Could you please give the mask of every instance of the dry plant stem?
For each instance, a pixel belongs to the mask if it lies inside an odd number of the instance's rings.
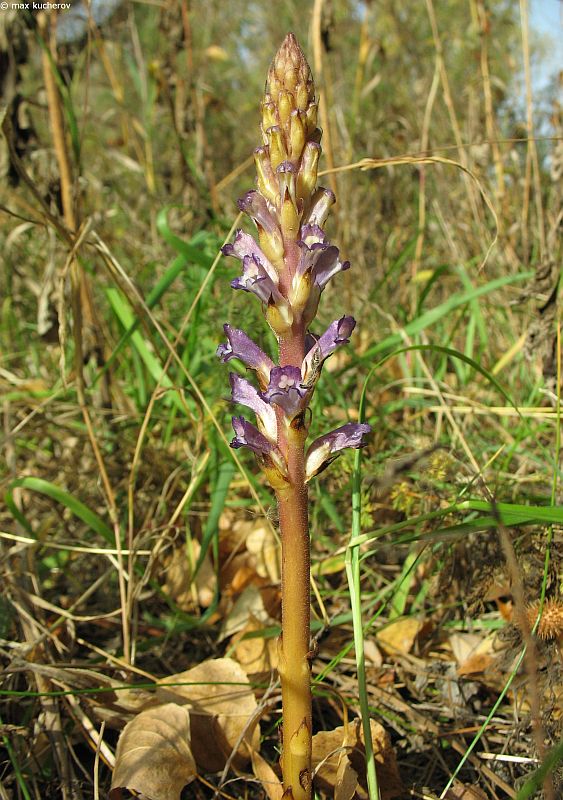
[[[69,258],[73,300],[76,386],[79,403],[96,461],[100,471],[115,535],[119,566],[119,582],[122,611],[123,643],[125,659],[129,661],[130,647],[129,622],[127,616],[126,589],[124,575],[124,565],[121,553],[121,540],[117,509],[114,496],[97,442],[86,400],[83,369],[84,359],[83,337],[85,330],[83,322],[86,321],[88,331],[92,333],[99,349],[103,346],[99,336],[100,326],[97,322],[89,283],[83,269],[80,268],[75,251],[81,241],[74,204],[72,172],[60,99],[47,49],[42,52],[43,74],[47,93],[49,113],[54,145],[59,168],[63,214],[66,226],[71,235],[77,233],[77,238]],[[55,59],[56,53],[53,36],[49,36],[49,19],[43,14],[40,18],[40,27],[45,37],[52,58]],[[105,401],[109,401],[109,392],[106,385]]]
[[[431,27],[433,40],[437,58],[439,59],[440,71],[444,102],[446,106],[459,155],[459,159],[464,168],[463,178],[476,227],[481,232],[483,224],[478,204],[475,190],[469,178],[470,165],[467,153],[464,146],[453,100],[447,71],[444,59],[443,48],[437,22],[433,0],[426,0],[427,11]]]
[[[485,117],[487,136],[491,147],[495,169],[496,179],[496,191],[497,197],[500,201],[505,195],[505,184],[502,157],[497,137],[498,133],[496,129],[489,62],[488,43],[490,35],[489,20],[484,0],[476,0],[476,9],[479,25],[481,50],[480,54],[481,72],[483,83],[483,92],[485,107]]]
[[[77,260],[72,254],[71,269],[72,299],[74,321],[76,387],[79,405],[87,430],[89,439],[100,474],[102,482],[114,533],[119,566],[118,579],[121,604],[123,644],[125,662],[130,662],[130,627],[127,612],[127,593],[124,575],[125,566],[122,551],[119,518],[115,498],[98,444],[86,400],[83,369],[83,354],[81,333],[82,329],[82,309],[80,291],[80,272]]]
[[[522,242],[524,254],[524,263],[528,262],[529,255],[528,230],[528,216],[530,189],[530,185],[533,180],[534,197],[536,210],[540,250],[540,258],[545,254],[545,230],[540,181],[540,171],[534,133],[533,102],[530,63],[530,52],[528,30],[528,5],[527,0],[519,0],[520,9],[522,40],[526,94],[526,126],[528,138],[526,156],[526,178],[524,186],[524,194],[522,212]]]
[[[519,629],[526,649],[524,663],[529,683],[528,688],[528,696],[530,707],[532,732],[539,758],[543,760],[546,752],[545,745],[545,733],[541,719],[541,702],[538,690],[538,656],[536,644],[526,612],[525,591],[520,568],[509,532],[503,524],[497,519],[500,540],[510,575],[515,608],[515,622]],[[555,800],[555,790],[551,773],[546,776],[543,787],[546,800]],[[498,512],[493,504],[493,515],[498,517]]]
[[[322,14],[324,0],[315,0],[311,24],[314,54],[314,65],[319,95],[319,110],[321,125],[323,132],[323,144],[328,170],[334,169],[334,159],[331,138],[331,130],[326,99],[326,83],[323,71],[323,49],[321,32]],[[338,189],[336,175],[331,172],[329,178],[331,190],[336,194]]]
[[[412,278],[415,279],[422,256],[425,235],[426,217],[426,172],[425,165],[421,165],[419,175],[418,222],[418,231],[414,258],[412,270]],[[420,143],[420,153],[426,154],[428,147],[429,135],[432,113],[440,81],[440,58],[436,54],[434,73],[425,108]]]
[[[79,228],[79,221],[75,204],[73,175],[63,114],[61,100],[53,71],[57,53],[54,37],[53,16],[49,18],[42,11],[38,19],[39,27],[44,37],[45,47],[42,52],[42,66],[47,98],[49,117],[54,146],[60,177],[61,197],[64,221],[67,229],[67,237],[72,241]],[[92,351],[97,351],[98,357],[103,353],[104,345],[101,333],[101,326],[96,313],[90,283],[84,269],[78,269],[78,279],[83,325],[80,332],[86,339],[85,356],[88,357]],[[109,385],[109,379],[106,373],[102,382],[102,400],[104,405],[109,407],[111,403]]]

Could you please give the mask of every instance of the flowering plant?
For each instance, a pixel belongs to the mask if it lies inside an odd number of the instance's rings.
[[[351,266],[341,260],[338,248],[328,242],[323,227],[336,196],[328,189],[316,186],[321,134],[317,124],[317,104],[311,70],[294,35],[289,32],[270,66],[262,106],[262,145],[255,150],[257,189],[247,192],[239,201],[239,206],[255,223],[258,240],[239,229],[233,242],[224,246],[223,253],[241,260],[243,273],[232,281],[232,287],[255,295],[263,305],[265,316],[279,343],[278,365],[243,331],[225,324],[226,343],[220,345],[216,353],[223,363],[236,358],[256,373],[257,386],[235,373],[230,374],[232,401],[250,409],[256,416],[256,425],[241,416],[232,417],[235,435],[230,446],[252,449],[277,497],[282,547],[282,630],[279,665],[282,693],[282,768],[285,799],[308,800],[311,796],[310,585],[310,547],[307,506],[307,483],[329,465],[345,447],[360,448],[370,428],[367,424],[348,423],[316,439],[306,450],[312,396],[326,359],[339,347],[348,343],[356,323],[350,315],[333,321],[322,335],[316,337],[309,329],[316,315],[322,291],[332,277]]]

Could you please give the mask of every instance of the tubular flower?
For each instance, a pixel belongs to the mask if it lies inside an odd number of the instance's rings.
[[[307,452],[306,465],[306,471],[307,481],[322,471],[339,455],[341,450],[345,448],[360,448],[364,443],[364,436],[370,432],[370,426],[366,424],[348,423],[314,441]]]
[[[241,330],[232,327],[228,324],[224,324],[224,329],[227,339],[227,343],[219,345],[217,349],[216,354],[224,364],[234,357],[241,361],[248,367],[256,371],[260,385],[264,387],[268,385],[270,378],[270,373],[274,365],[273,361]]]

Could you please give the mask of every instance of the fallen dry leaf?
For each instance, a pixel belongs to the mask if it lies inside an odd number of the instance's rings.
[[[272,768],[264,758],[256,751],[252,749],[251,758],[254,775],[260,780],[269,800],[282,800],[283,794],[283,786]]]
[[[476,650],[483,641],[483,635],[472,633],[454,633],[447,638],[453,654],[458,666],[462,666],[467,660]]]
[[[490,635],[484,638],[475,634],[459,633],[451,635],[449,640],[455,657],[458,664],[457,674],[460,676],[482,673],[490,667],[494,660],[494,641],[495,635]]]
[[[264,623],[268,623],[269,617],[265,609],[261,593],[257,586],[253,585],[248,585],[240,595],[224,619],[221,628],[219,639],[221,641],[243,630],[251,618],[253,618]]]
[[[412,617],[403,617],[392,622],[376,634],[377,644],[390,656],[398,654],[406,655],[411,651],[417,636],[421,629],[422,625],[420,621]]]
[[[259,526],[252,529],[246,540],[246,547],[249,553],[254,556],[255,568],[257,573],[260,577],[267,578],[272,583],[276,584],[280,582],[281,571],[280,560],[280,545],[271,527]]]
[[[365,751],[362,726],[360,719],[355,719],[346,726],[341,726],[331,731],[318,733],[313,736],[313,754],[312,761],[315,772],[314,784],[336,798],[336,786],[340,779],[340,790],[345,796],[353,776],[345,767],[341,767],[342,760],[347,760],[357,776],[354,793],[348,797],[360,800],[367,800],[367,790],[365,760]],[[388,800],[401,794],[402,787],[395,756],[389,736],[381,725],[374,720],[370,720],[370,725],[377,773],[382,800]]]
[[[248,675],[268,673],[277,668],[278,660],[278,652],[277,639],[258,635],[266,626],[252,615],[251,615],[246,625],[233,639],[235,659]]]
[[[445,800],[487,800],[487,796],[485,793],[480,787],[472,785],[467,785],[457,782],[446,792]]]
[[[334,795],[334,800],[352,800],[358,786],[358,775],[352,766],[347,754],[341,754],[340,763],[337,770]]]
[[[110,794],[110,798],[117,800],[121,795],[121,789],[138,792],[151,800],[179,800],[184,787],[196,777],[196,764],[190,748],[190,716],[187,709],[174,703],[169,703],[142,712],[124,727],[118,743]]]
[[[215,595],[216,579],[215,573],[208,552],[205,556],[193,582],[193,573],[201,551],[201,544],[196,540],[190,540],[187,545],[175,548],[171,556],[166,563],[166,578],[163,591],[172,598],[179,608],[185,611],[191,611],[198,605],[205,608],[210,606]]]
[[[192,751],[198,765],[203,771],[216,772],[223,769],[232,752],[237,750],[232,764],[240,768],[250,759],[246,744],[252,749],[258,749],[260,737],[257,723],[248,728],[257,708],[257,703],[249,684],[247,675],[235,660],[228,658],[219,658],[202,662],[190,670],[162,679],[156,691],[157,697],[163,701],[173,701],[189,708],[192,737]],[[177,682],[185,685],[168,686]]]

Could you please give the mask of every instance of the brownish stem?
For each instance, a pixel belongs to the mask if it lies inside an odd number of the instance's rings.
[[[47,103],[54,148],[60,175],[60,186],[63,215],[66,226],[71,236],[79,230],[79,220],[76,207],[72,164],[67,140],[62,103],[54,72],[57,56],[53,23],[56,12],[50,17],[43,11],[38,17],[38,24],[45,40],[45,47],[42,51],[42,66],[47,98]],[[86,359],[94,351],[99,358],[104,348],[101,325],[96,312],[90,282],[85,271],[81,268],[78,272],[79,291],[82,315],[82,327],[79,332],[85,339],[83,349]],[[106,374],[103,380],[103,400],[105,405],[109,406],[110,400],[108,379]]]
[[[295,421],[280,442],[287,456],[289,482],[287,487],[277,492],[282,549],[282,636],[280,641],[279,668],[282,690],[282,755],[281,759],[284,787],[288,800],[311,800],[311,737],[312,733],[310,671],[310,544],[308,526],[308,502],[305,474],[304,444],[307,432],[305,427]],[[298,328],[280,342],[280,364],[301,365],[304,351],[304,329]]]

